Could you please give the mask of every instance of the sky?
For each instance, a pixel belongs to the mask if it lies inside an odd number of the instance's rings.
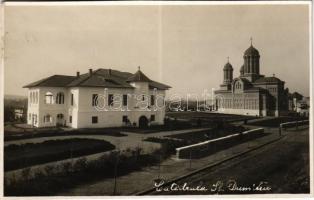
[[[90,69],[108,68],[135,73],[139,65],[144,73],[153,80],[162,82],[173,87],[168,91],[169,95],[201,94],[205,90],[218,89],[223,80],[223,67],[226,63],[228,57],[234,69],[233,77],[238,77],[240,68],[243,63],[243,53],[250,45],[250,38],[253,37],[253,46],[260,51],[260,73],[269,76],[275,76],[284,81],[291,92],[297,91],[305,96],[309,96],[309,9],[308,5],[185,5],[113,6],[83,6],[5,6],[5,48],[4,67],[5,95],[27,95],[27,90],[22,86],[55,74],[76,75],[76,70],[85,73]]]

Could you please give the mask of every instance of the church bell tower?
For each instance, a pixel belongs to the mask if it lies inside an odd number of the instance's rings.
[[[221,89],[230,90],[231,88],[231,83],[233,79],[233,68],[231,64],[229,62],[229,58],[228,56],[228,60],[226,64],[224,65],[223,72],[224,77],[223,78],[223,84],[221,85]]]
[[[244,61],[243,74],[240,75],[245,78],[246,78],[250,81],[253,82],[260,77],[260,66],[259,62],[260,56],[259,51],[255,48],[253,47],[252,42],[252,37],[251,39],[251,44],[249,48],[244,52],[244,57],[243,55]]]

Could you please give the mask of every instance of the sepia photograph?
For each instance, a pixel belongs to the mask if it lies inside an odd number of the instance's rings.
[[[244,195],[271,196],[288,194],[292,196],[312,195],[312,144],[312,60],[312,2],[297,1],[281,2],[158,2],[125,2],[88,3],[8,2],[3,4],[3,98],[3,139],[2,143],[3,161],[3,197],[17,197],[140,196],[161,196],[174,197],[178,195],[239,196]]]

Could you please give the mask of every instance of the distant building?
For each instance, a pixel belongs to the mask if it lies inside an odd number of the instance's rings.
[[[301,116],[309,117],[309,112],[310,104],[309,97],[303,97],[302,99],[297,101],[296,104],[296,112]]]
[[[19,120],[23,119],[24,115],[25,114],[23,109],[22,108],[20,109],[14,109],[14,116],[15,120]]]
[[[143,127],[155,124],[163,124],[165,115],[164,99],[166,90],[170,88],[170,86],[151,80],[139,69],[135,74],[108,69],[99,69],[94,72],[91,68],[89,72],[81,75],[78,71],[76,76],[54,75],[24,86],[29,89],[28,98],[27,123],[34,126],[39,127],[68,126],[74,128],[94,128],[107,127],[130,126],[139,126]]]
[[[297,109],[299,101],[301,101],[303,99],[303,95],[299,94],[298,92],[294,92],[291,96],[292,96],[293,104],[293,111],[296,111],[297,113]]]
[[[245,115],[264,116],[278,116],[284,113],[288,110],[288,90],[284,86],[285,82],[281,80],[274,75],[269,77],[260,74],[260,56],[259,51],[251,45],[244,53],[244,63],[240,70],[240,76],[236,78],[233,78],[233,68],[229,61],[225,65],[223,69],[223,82],[220,86],[220,89],[215,91],[215,97],[216,101],[215,103],[217,112],[224,113]]]

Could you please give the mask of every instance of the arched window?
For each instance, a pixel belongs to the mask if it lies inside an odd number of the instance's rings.
[[[63,119],[64,117],[64,115],[62,114],[57,114],[57,119]]]
[[[62,92],[58,92],[60,93],[57,93],[56,99],[56,103],[59,104],[64,104],[64,93]]]
[[[51,123],[52,121],[52,117],[48,114],[47,113],[44,117],[44,123]]]
[[[48,104],[53,104],[53,94],[51,92],[47,92],[45,95],[45,103]]]
[[[37,104],[38,98],[38,92],[33,92],[33,103]]]
[[[30,103],[34,102],[33,101],[33,95],[32,97],[33,92],[30,92],[30,96],[29,94],[30,99]]]

